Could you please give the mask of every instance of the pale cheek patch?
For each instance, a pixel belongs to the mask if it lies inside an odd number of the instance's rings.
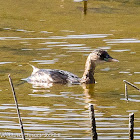
[[[96,65],[101,64],[105,62],[104,60],[96,60],[95,63]]]

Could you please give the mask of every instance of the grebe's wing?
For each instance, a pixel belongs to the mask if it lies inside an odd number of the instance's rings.
[[[74,74],[67,71],[61,70],[52,70],[51,69],[50,74],[54,82],[55,81],[57,83],[72,83],[70,84],[79,83],[80,82],[80,78],[76,75],[74,75]]]
[[[67,71],[54,69],[40,69],[38,70],[37,71],[32,73],[32,74],[29,78],[30,81],[41,82],[52,83],[50,82],[55,83],[64,83],[62,84],[69,83],[79,83],[80,79],[78,78],[79,77]]]

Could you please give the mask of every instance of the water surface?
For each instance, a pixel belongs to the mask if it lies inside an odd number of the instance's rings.
[[[140,65],[139,61],[140,55],[140,30],[139,26],[140,14],[140,9],[138,2],[128,3],[97,1],[89,1],[87,14],[85,17],[82,11],[83,3],[76,3],[71,0],[43,0],[34,2],[30,0],[24,1],[1,1],[1,8],[0,16],[1,20],[0,27],[0,51],[1,55],[0,66],[0,96],[0,136],[2,140],[13,139],[20,139],[21,135],[15,106],[12,94],[8,80],[8,74],[10,73],[13,80],[17,96],[26,136],[27,139],[55,139],[78,140],[76,139],[86,140],[91,139],[91,133],[89,113],[89,103],[94,104],[97,128],[98,135],[101,140],[129,139],[128,129],[129,113],[135,113],[135,139],[140,139],[140,110],[139,106],[140,100],[140,93],[131,87],[128,87],[129,93],[129,103],[124,99],[124,85],[123,80],[130,81],[139,87],[140,82],[139,78],[140,71],[139,69]],[[32,72],[31,64],[39,68],[47,68],[67,70],[81,77],[84,71],[85,62],[88,54],[98,48],[105,49],[113,57],[119,60],[119,63],[107,63],[97,66],[95,76],[97,84],[88,86],[76,85],[56,85],[44,88],[44,85],[34,86],[28,83],[24,83],[21,79],[27,78]]]

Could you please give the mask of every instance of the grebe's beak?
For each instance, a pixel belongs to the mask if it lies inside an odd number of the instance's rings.
[[[119,60],[115,59],[108,55],[106,58],[103,59],[107,62],[119,62]]]
[[[119,62],[119,60],[113,58],[109,58],[107,62]]]

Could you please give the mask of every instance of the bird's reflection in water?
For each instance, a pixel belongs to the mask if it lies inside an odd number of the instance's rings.
[[[85,98],[85,102],[87,106],[85,107],[88,108],[88,106],[90,103],[95,104],[96,99],[95,101],[94,96],[95,88],[94,90],[95,84],[82,84],[83,90],[84,90]]]
[[[53,85],[53,83],[47,83],[43,82],[45,83],[41,82],[43,83],[39,82],[33,82],[31,83],[33,88],[37,89],[38,88],[43,88],[43,89],[47,88],[51,88]]]
[[[94,97],[94,95],[95,89],[94,91],[95,84],[81,84],[81,88],[82,87],[84,91],[83,91],[85,95],[85,102],[88,103],[92,103],[90,102],[95,101],[93,97]],[[37,88],[42,89],[48,89],[56,85],[61,85],[59,84],[47,83],[33,82],[31,83],[33,88],[35,89],[39,89]],[[67,84],[68,86],[69,88],[69,84]]]
[[[83,92],[85,96],[84,98],[86,99],[84,101],[86,105],[85,108],[89,108],[89,104],[93,104],[96,105],[95,103],[96,101],[94,97],[95,89],[94,90],[95,84],[81,84],[82,89],[83,87]],[[31,83],[34,90],[34,91],[38,92],[47,90],[51,88],[52,87],[62,88],[62,85],[65,86],[62,84],[47,83],[43,82],[45,83],[37,82],[33,82]],[[67,84],[68,87],[74,86],[75,85]]]

